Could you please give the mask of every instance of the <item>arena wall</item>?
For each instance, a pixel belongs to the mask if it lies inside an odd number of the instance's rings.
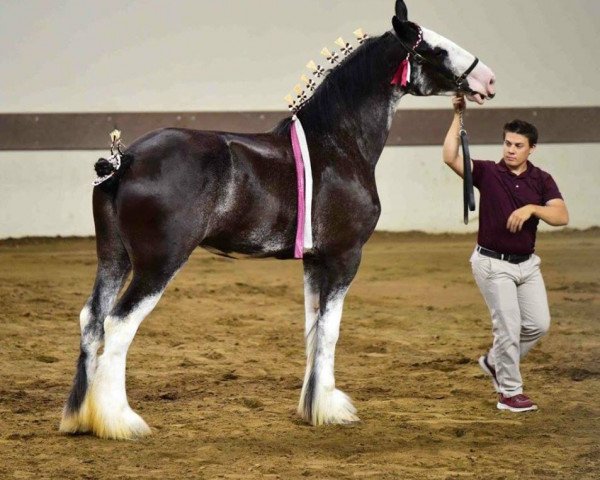
[[[307,60],[318,59],[322,46],[332,47],[338,35],[353,41],[352,31],[359,27],[374,35],[389,29],[393,0],[345,1],[306,0],[300,4],[275,0],[218,2],[183,0],[168,3],[160,0],[118,2],[24,0],[20,2],[4,2],[0,19],[0,43],[11,46],[9,55],[0,56],[0,158],[0,238],[45,235],[93,235],[90,200],[93,162],[107,150],[78,150],[65,142],[65,150],[45,150],[33,143],[13,149],[6,126],[9,114],[88,112],[233,112],[285,110],[283,98],[298,81]],[[532,160],[555,176],[571,211],[571,228],[586,228],[600,224],[600,209],[594,195],[600,180],[600,115],[600,76],[593,60],[600,33],[596,27],[600,4],[597,0],[574,0],[567,5],[561,0],[433,0],[407,1],[411,19],[451,38],[474,53],[495,70],[498,80],[498,96],[485,107],[472,106],[470,110],[483,109],[559,107],[558,118],[574,117],[575,131],[588,131],[586,143],[565,142],[556,131],[542,143]],[[462,224],[460,180],[441,163],[442,134],[437,145],[388,146],[376,171],[383,210],[379,230],[445,232],[474,231],[476,220],[466,227]],[[448,109],[449,98],[404,98],[400,109]],[[473,157],[499,159],[500,144],[472,144]],[[592,118],[578,124],[577,107],[594,107]]]

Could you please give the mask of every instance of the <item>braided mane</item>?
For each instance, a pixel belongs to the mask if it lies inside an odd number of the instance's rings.
[[[347,121],[352,117],[352,113],[376,91],[378,87],[384,88],[385,84],[389,84],[391,76],[386,73],[398,65],[388,63],[382,56],[392,48],[402,49],[393,34],[389,32],[378,37],[368,38],[358,47],[338,64],[329,70],[321,83],[296,112],[306,126],[312,127],[330,125],[344,117]],[[290,117],[283,120],[275,129],[276,131],[286,127],[291,119]]]

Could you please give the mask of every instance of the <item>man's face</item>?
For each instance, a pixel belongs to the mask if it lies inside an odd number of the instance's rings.
[[[523,135],[511,132],[506,132],[505,134],[503,148],[503,159],[507,166],[512,170],[518,170],[526,163],[531,153],[535,150],[535,146],[531,146],[527,137],[523,136]]]

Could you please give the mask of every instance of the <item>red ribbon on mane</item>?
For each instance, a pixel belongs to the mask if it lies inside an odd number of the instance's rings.
[[[410,81],[411,67],[410,60],[411,52],[415,51],[422,41],[423,37],[422,29],[418,26],[416,26],[418,29],[418,36],[416,41],[412,48],[407,54],[405,58],[401,63],[398,68],[391,82],[392,86],[400,83],[402,87],[406,87]]]
[[[396,72],[391,82],[392,86],[400,83],[402,87],[406,87],[408,83],[410,74],[410,65],[407,57],[401,63]]]

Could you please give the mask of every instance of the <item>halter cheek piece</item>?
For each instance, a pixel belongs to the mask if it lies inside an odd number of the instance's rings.
[[[410,56],[412,55],[417,63],[421,64],[425,63],[433,67],[439,74],[444,76],[454,82],[457,88],[457,91],[474,95],[478,93],[472,90],[469,86],[467,80],[468,75],[473,71],[479,62],[479,60],[476,56],[473,62],[462,75],[457,76],[449,72],[440,65],[435,63],[419,54],[416,50],[422,41],[423,37],[423,33],[421,27],[413,23],[412,25],[418,29],[418,36],[417,40],[413,46],[408,45],[398,38],[402,46],[406,49],[408,53],[405,60],[408,61]]]

